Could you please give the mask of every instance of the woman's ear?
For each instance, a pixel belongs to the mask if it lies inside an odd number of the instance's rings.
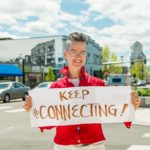
[[[65,49],[64,54],[64,58],[67,59],[67,51]]]

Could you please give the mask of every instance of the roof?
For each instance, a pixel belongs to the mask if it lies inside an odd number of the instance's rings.
[[[23,76],[23,73],[20,69],[20,68],[13,64],[0,64],[0,76]]]

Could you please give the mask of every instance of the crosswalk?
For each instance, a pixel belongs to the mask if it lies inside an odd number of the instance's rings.
[[[15,108],[12,106],[0,106],[0,110],[1,110],[6,113],[13,113],[24,112],[24,109],[22,108]]]
[[[11,106],[2,106],[1,105],[0,110],[14,108]]]
[[[0,135],[3,134],[11,132],[13,132],[14,128],[13,126],[9,126],[11,127],[6,127],[2,129],[0,129]]]
[[[146,133],[141,137],[146,138],[150,138],[150,133]]]
[[[133,145],[131,146],[126,150],[150,150],[150,145]],[[140,138],[149,138],[149,142],[150,140],[150,133],[146,133]]]
[[[4,111],[7,113],[15,113],[20,112],[24,112],[24,109],[22,108],[18,108],[20,109],[15,109]]]
[[[150,145],[132,145],[131,147],[126,150],[150,150]]]

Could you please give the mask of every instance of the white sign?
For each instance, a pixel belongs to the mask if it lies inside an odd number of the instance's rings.
[[[80,87],[64,88],[42,89],[35,89],[29,92],[32,98],[33,106],[30,112],[31,126],[35,127],[50,126],[55,126],[79,124],[102,123],[109,123],[120,122],[133,121],[134,117],[134,109],[131,103],[131,87],[127,86],[107,87],[92,86],[90,87]]]

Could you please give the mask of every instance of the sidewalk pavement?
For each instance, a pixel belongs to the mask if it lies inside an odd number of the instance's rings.
[[[150,126],[150,108],[138,108],[135,113],[135,122],[134,120],[133,124],[140,125],[146,125]]]

